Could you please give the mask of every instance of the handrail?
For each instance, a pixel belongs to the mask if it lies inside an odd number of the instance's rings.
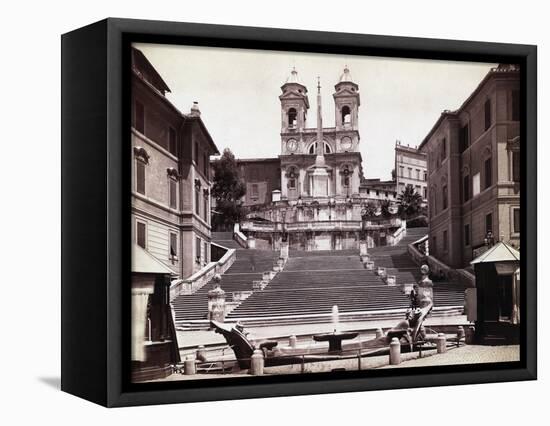
[[[178,296],[182,294],[192,294],[201,288],[210,281],[217,274],[222,274],[234,263],[236,256],[236,249],[228,249],[226,253],[216,262],[211,262],[207,265],[186,279],[180,279],[172,281],[170,288],[170,300],[173,301]]]
[[[233,238],[240,246],[244,248],[248,248],[248,240],[247,236],[240,231],[240,227],[238,223],[237,222],[234,226],[233,234]]]

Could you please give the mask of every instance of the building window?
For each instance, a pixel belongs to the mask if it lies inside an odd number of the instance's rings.
[[[203,209],[204,219],[208,224],[209,214],[209,191],[205,189],[203,193]]]
[[[470,177],[469,175],[465,175],[463,178],[463,202],[465,202],[469,200],[470,198]]]
[[[485,160],[484,164],[485,182],[484,189],[485,189],[489,188],[492,184],[492,160],[493,159],[489,158]]]
[[[441,142],[441,161],[442,163],[447,156],[447,151],[446,138],[443,138]]]
[[[316,154],[317,152],[317,142],[315,142],[311,144],[309,148],[309,154]],[[329,154],[333,151],[332,150],[330,146],[327,142],[323,141],[324,148],[324,152],[325,154]]]
[[[209,262],[209,258],[208,254],[209,254],[208,246],[208,242],[206,240],[204,243],[204,259],[205,263],[207,263]]]
[[[169,204],[170,208],[175,209],[177,208],[177,183],[174,179],[170,178],[169,179]]]
[[[195,213],[198,215],[200,215],[200,188],[195,188]]]
[[[443,232],[443,249],[446,253],[448,250],[448,232],[449,231],[445,230]]]
[[[513,90],[512,93],[512,121],[519,121],[520,119],[520,101],[519,90]]]
[[[399,166],[399,176],[404,177],[404,166]]]
[[[176,153],[176,147],[177,145],[176,140],[177,140],[176,136],[176,132],[174,128],[170,127],[169,128],[169,152],[174,155],[178,155]]]
[[[427,181],[427,172],[424,172],[423,180],[426,181]]]
[[[410,167],[408,167],[408,177],[411,178],[412,178],[412,168]]]
[[[195,248],[196,252],[196,263],[200,264],[201,262],[201,241],[200,237],[196,237],[196,244]]]
[[[145,113],[143,104],[136,100],[135,105],[135,129],[139,132],[143,134],[145,134]]]
[[[484,130],[486,131],[490,128],[491,124],[491,103],[490,99],[485,100],[484,109]]]
[[[448,185],[444,185],[442,188],[443,207],[443,210],[447,209],[448,203],[447,186]]]
[[[515,182],[519,182],[520,180],[520,152],[518,151],[513,151],[512,154],[512,159],[513,165],[512,163],[513,168],[512,172],[513,176],[513,181]]]
[[[485,230],[486,234],[489,232],[493,232],[493,226],[492,213],[490,213],[486,215],[485,220]]]
[[[420,169],[416,169],[416,179],[419,180],[421,179],[420,174],[421,173]]]
[[[141,194],[145,195],[145,163],[140,160],[136,160],[136,191]]]
[[[469,126],[470,125],[466,124],[460,128],[459,133],[459,149],[460,153],[464,152],[469,146]]]
[[[468,224],[467,223],[464,227],[464,246],[469,246],[470,244],[470,225]]]
[[[351,123],[351,111],[349,107],[350,106],[344,106],[342,109],[342,122],[343,124],[347,124]]]
[[[146,247],[146,224],[142,222],[137,222],[136,233],[136,238],[137,244],[141,247],[145,249]]]
[[[477,196],[480,192],[480,187],[481,189],[480,182],[480,174],[479,172],[475,174],[472,179],[472,193],[473,197]]]
[[[258,196],[259,191],[258,188],[258,183],[257,185],[256,183],[251,185],[251,197],[254,201],[255,200],[257,199],[259,195]],[[290,184],[289,185],[290,187]]]
[[[513,231],[515,234],[519,234],[520,232],[521,227],[520,216],[520,209],[518,208],[514,208],[513,211]]]
[[[170,232],[170,258],[176,260],[177,260],[177,234],[172,232]]]
[[[427,187],[423,187],[423,198],[426,199],[427,199]]]
[[[297,124],[297,114],[296,109],[292,108],[291,107],[288,111],[288,127],[291,128],[296,128]]]

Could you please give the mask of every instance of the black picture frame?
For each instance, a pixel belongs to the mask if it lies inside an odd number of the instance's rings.
[[[337,33],[109,18],[63,35],[62,40],[62,379],[62,390],[108,407],[183,402],[296,395],[526,380],[536,379],[537,321],[536,303],[537,285],[536,181],[537,135],[537,46],[526,45]],[[141,42],[361,55],[520,64],[521,73],[521,141],[523,154],[521,160],[522,257],[521,361],[514,363],[388,370],[324,373],[301,376],[262,377],[226,381],[212,380],[181,383],[131,384],[129,378],[129,273],[130,269],[129,150],[129,47],[131,42]]]

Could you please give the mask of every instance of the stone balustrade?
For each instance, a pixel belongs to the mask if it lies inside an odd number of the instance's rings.
[[[211,262],[191,276],[186,279],[180,279],[172,281],[170,288],[170,299],[171,301],[181,294],[192,294],[211,281],[216,274],[223,274],[232,265],[236,258],[236,249],[229,249],[217,262]]]

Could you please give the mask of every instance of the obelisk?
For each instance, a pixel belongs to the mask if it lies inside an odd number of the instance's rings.
[[[324,150],[322,119],[321,92],[320,79],[318,78],[317,110],[317,141],[316,158],[314,168],[312,175],[312,193],[313,197],[328,197],[328,189],[329,177],[325,163]]]

